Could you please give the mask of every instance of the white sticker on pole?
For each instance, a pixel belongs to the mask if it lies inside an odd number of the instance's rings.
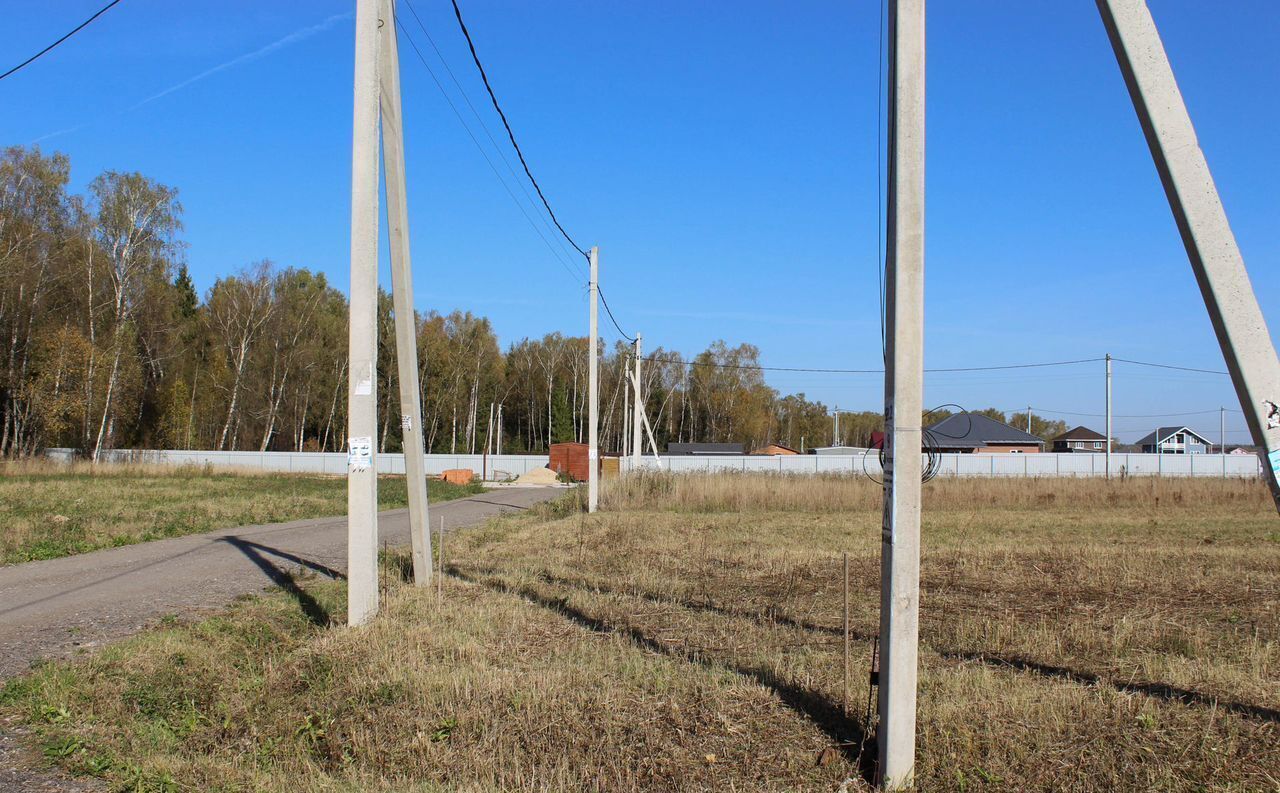
[[[363,436],[349,438],[348,467],[349,473],[368,471],[372,463],[372,437]]]
[[[355,396],[368,396],[373,394],[373,386],[374,368],[371,362],[367,368],[367,374],[356,383],[355,392]]]
[[[401,426],[403,430],[411,430],[413,426],[412,416],[409,414],[402,414]]]
[[[590,448],[588,452],[589,461],[593,462],[597,460],[598,456],[598,450],[594,448]]]

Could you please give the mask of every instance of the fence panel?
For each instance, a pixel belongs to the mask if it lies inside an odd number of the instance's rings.
[[[874,451],[855,455],[733,456],[644,456],[638,467],[645,470],[664,470],[678,473],[701,472],[766,472],[801,475],[808,474],[881,475],[878,456]],[[106,462],[247,469],[337,475],[346,474],[346,454],[199,450],[110,450],[103,455]],[[939,476],[992,477],[1105,476],[1105,454],[966,454],[948,453],[939,455],[938,470]],[[1170,455],[1118,453],[1112,455],[1112,476],[1255,477],[1262,472],[1257,455]],[[547,455],[426,454],[426,472],[433,476],[452,468],[470,469],[490,480],[507,480],[549,464]],[[405,467],[403,454],[376,454],[379,474],[404,474]],[[74,449],[51,448],[44,451],[48,459],[67,462],[77,459]],[[625,472],[637,467],[628,457],[621,460],[621,470]]]

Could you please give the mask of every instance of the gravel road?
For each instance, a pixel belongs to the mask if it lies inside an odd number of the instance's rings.
[[[335,517],[235,528],[105,550],[52,560],[0,567],[0,682],[27,669],[34,660],[62,657],[123,638],[166,615],[192,616],[222,607],[239,595],[261,591],[282,575],[303,566],[326,574],[346,570],[346,517]],[[480,524],[493,516],[524,509],[562,493],[561,488],[499,488],[475,496],[429,506],[433,535],[442,516],[446,530]],[[0,724],[0,791],[37,790],[65,791],[98,789],[92,785],[44,775],[31,768],[32,760],[14,737],[15,726]],[[395,546],[409,543],[407,509],[380,513],[380,537]]]

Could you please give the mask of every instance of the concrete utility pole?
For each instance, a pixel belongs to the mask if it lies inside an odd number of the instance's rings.
[[[1156,27],[1145,0],[1096,0],[1098,7],[1149,146],[1255,444],[1262,448],[1264,470],[1276,504],[1280,506],[1280,363],[1241,256]]]
[[[922,431],[925,163],[925,0],[894,0],[890,4],[889,141],[886,304],[887,318],[884,496],[882,535],[882,582],[880,628],[879,726],[877,730],[880,784],[887,790],[912,786],[914,774],[918,639],[920,503],[922,468]]]
[[[495,441],[496,454],[500,456],[502,453],[502,447],[503,407],[502,403],[499,403],[497,410],[496,443]]]
[[[389,245],[390,249],[402,437],[404,450],[414,581],[417,586],[428,586],[432,576],[429,506],[426,479],[419,372],[416,341],[417,331],[414,307],[406,191],[406,180],[399,65],[393,0],[379,0],[380,27],[378,61],[384,170],[386,175]]]
[[[360,625],[371,619],[378,609],[377,543],[376,412],[377,305],[379,141],[378,0],[357,0],[355,31],[355,67],[353,128],[349,344],[348,521],[348,624]]]
[[[1026,420],[1027,418],[1027,427],[1026,432],[1030,435],[1032,431],[1031,412],[1031,406],[1028,406]]]
[[[632,430],[632,446],[633,464],[638,467],[643,454],[642,420],[644,416],[644,401],[641,389],[641,374],[642,334],[637,331],[635,342],[634,381],[635,385],[633,425]]]
[[[590,265],[589,280],[589,395],[589,444],[588,511],[593,514],[598,508],[599,487],[598,418],[598,247],[594,246],[590,249],[589,261]]]
[[[631,433],[630,428],[631,415],[630,399],[631,389],[627,372],[630,362],[624,361],[622,365],[624,380],[628,381],[627,386],[623,388],[624,396],[624,402],[621,425],[621,456],[625,458],[630,456],[629,446]]]
[[[1105,359],[1105,428],[1106,442],[1105,473],[1107,478],[1111,478],[1112,432],[1112,357],[1108,352]]]

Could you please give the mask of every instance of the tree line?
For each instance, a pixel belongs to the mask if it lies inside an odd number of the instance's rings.
[[[70,164],[66,156],[13,146],[0,155],[0,341],[5,347],[0,379],[0,455],[23,456],[54,446],[75,448],[92,459],[111,448],[340,451],[346,446],[347,300],[321,273],[260,260],[218,279],[202,298],[185,267],[179,191],[138,173],[106,171],[91,181],[83,195],[69,192]],[[587,338],[553,333],[501,347],[488,319],[463,311],[415,315],[425,442],[431,452],[475,453],[495,446],[500,434],[504,453],[543,451],[552,443],[587,438]],[[801,394],[782,395],[765,382],[755,346],[718,341],[692,358],[658,347],[641,363],[645,409],[660,450],[673,441],[742,442],[748,449],[774,442],[794,448],[832,443],[867,445],[883,424],[880,413],[843,413],[836,440],[828,407]],[[401,450],[392,297],[379,294],[379,450]],[[607,451],[621,450],[627,404],[625,374],[634,364],[628,344],[600,350],[601,446]]]

